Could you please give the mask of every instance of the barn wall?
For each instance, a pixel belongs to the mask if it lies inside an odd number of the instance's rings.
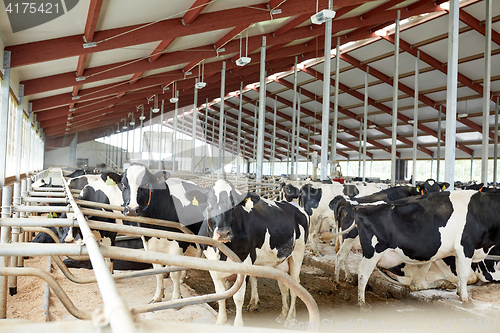
[[[86,142],[77,144],[77,159],[88,159],[88,164],[89,168],[95,168],[98,164],[105,163],[105,159],[102,154],[99,154],[99,150],[105,153],[106,151],[106,144],[101,143],[93,141]],[[45,155],[44,164],[44,168],[55,167],[64,167],[68,166],[68,162],[69,156],[69,147],[65,147],[49,151],[46,151]],[[69,166],[70,167],[77,167],[76,166]]]

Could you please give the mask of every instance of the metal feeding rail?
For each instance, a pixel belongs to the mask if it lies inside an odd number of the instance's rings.
[[[0,220],[1,234],[0,254],[1,258],[13,257],[12,266],[22,266],[23,255],[49,255],[67,278],[76,283],[89,283],[97,281],[104,303],[103,324],[109,323],[113,332],[135,332],[132,314],[143,312],[221,300],[232,296],[241,286],[244,275],[258,276],[272,278],[284,283],[302,299],[308,308],[310,321],[319,322],[319,313],[316,303],[308,292],[288,275],[274,268],[242,264],[237,256],[224,245],[210,238],[194,235],[186,228],[176,222],[136,217],[127,217],[120,214],[91,209],[82,208],[78,205],[121,211],[122,207],[113,206],[84,201],[75,200],[61,172],[64,188],[59,190],[71,195],[64,196],[53,195],[59,191],[54,188],[40,188],[48,198],[41,196],[37,188],[31,188],[31,179],[21,185],[21,195],[23,203],[18,200],[10,209],[11,192],[4,189],[2,199],[2,216]],[[237,273],[238,277],[233,287],[223,293],[213,294],[140,306],[129,309],[119,294],[115,283],[117,279],[156,274],[186,269],[187,268]],[[99,245],[91,232],[91,228],[97,230],[107,230],[130,235],[145,235],[214,246],[229,257],[234,262],[226,262],[180,256],[173,256],[162,253],[111,247]],[[80,226],[85,246],[66,244],[29,244],[16,242],[8,244],[11,227],[19,236],[19,241],[26,241],[24,231],[28,231],[51,226]],[[71,314],[79,318],[88,318],[90,315],[76,309],[67,296],[50,274],[42,270],[12,267],[8,268],[7,262],[2,268],[0,264],[0,281],[8,276],[28,275],[37,276],[45,280]],[[149,263],[160,263],[171,267],[160,269],[150,269],[139,272],[130,272],[111,274],[103,257]],[[88,255],[94,268],[95,278],[83,278],[72,275],[62,261],[60,255],[73,256]],[[48,207],[30,205],[44,202],[70,204],[57,210],[75,213],[76,219],[68,219],[24,218],[28,213],[49,211]],[[162,225],[181,229],[184,233],[173,232],[87,220],[83,214],[140,222],[145,224]],[[0,301],[6,297],[7,287],[1,284]],[[36,177],[34,180],[47,176],[47,171]],[[55,211],[55,207],[51,207],[50,211]],[[35,194],[29,198],[28,193]],[[269,193],[278,189],[274,188]]]

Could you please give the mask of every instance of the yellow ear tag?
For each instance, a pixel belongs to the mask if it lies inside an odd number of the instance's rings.
[[[247,203],[252,199],[249,197],[247,198],[246,199],[246,203]]]
[[[193,197],[193,199],[192,203],[194,206],[198,206],[199,204],[195,197]]]
[[[106,182],[107,185],[116,185],[116,184],[108,175]]]
[[[442,190],[446,190],[446,186],[444,184],[442,187]]]

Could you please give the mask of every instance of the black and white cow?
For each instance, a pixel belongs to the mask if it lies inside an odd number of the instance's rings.
[[[347,230],[354,224],[354,210],[357,205],[374,205],[382,203],[386,203],[413,196],[423,195],[428,193],[441,191],[446,189],[450,185],[447,183],[439,183],[431,179],[429,179],[415,187],[407,186],[398,186],[386,189],[376,193],[366,196],[357,198],[352,201],[340,196],[335,197],[329,204],[329,208],[334,212],[336,223],[340,230]],[[360,247],[357,229],[355,228],[346,234],[342,235],[336,239],[335,243],[337,252],[334,278],[338,283],[341,266],[345,266],[345,279],[350,282],[353,279],[347,266],[348,253],[354,248],[359,249]],[[420,289],[428,289],[421,285]]]
[[[317,244],[319,235],[324,231],[334,228],[335,230],[335,221],[332,210],[328,207],[330,202],[335,196],[342,194],[343,188],[343,184],[320,184],[316,185],[306,184],[301,187],[299,197],[299,205],[304,208],[305,212],[310,216],[310,227],[309,232],[310,248],[314,256],[315,255],[320,255]]]
[[[93,175],[83,175],[79,176],[69,179],[69,184],[70,189],[81,190],[88,184],[98,180],[101,178],[101,175],[97,175],[91,174]]]
[[[280,188],[280,194],[279,196],[280,200],[284,200],[288,202],[291,202],[295,200],[293,199],[298,199],[301,190],[293,185],[294,184],[282,182]]]
[[[123,173],[121,186],[124,206],[124,215],[140,216],[179,222],[188,228],[196,235],[199,231],[203,218],[203,213],[206,203],[196,201],[197,193],[204,195],[207,190],[199,187],[194,183],[176,178],[169,178],[170,173],[161,171],[154,175],[142,164],[133,164]],[[145,250],[181,255],[187,250],[190,244],[185,242],[170,241],[166,239],[146,236],[143,240]],[[174,300],[180,298],[180,283],[182,272],[171,272],[170,276],[174,287],[172,298]],[[164,296],[163,274],[158,274],[156,292],[151,302],[160,302]],[[139,223],[139,226],[156,229],[179,232],[179,229]],[[154,268],[161,268],[161,264],[153,264]],[[187,192],[191,193],[191,197],[187,196]]]
[[[226,180],[220,179],[212,186],[206,196],[207,208],[204,222],[200,230],[199,235],[210,237],[226,244],[240,259],[243,263],[250,264],[275,267],[284,271],[289,271],[290,276],[299,283],[300,267],[303,259],[308,233],[309,217],[303,210],[293,203],[270,201],[252,193],[245,194],[238,191]],[[279,287],[282,293],[283,304],[281,313],[277,320],[286,324],[295,317],[295,305],[296,295],[290,291],[291,301],[288,307],[288,288],[280,283]],[[237,309],[234,325],[243,326],[242,309],[246,285],[244,281],[242,287],[233,297]],[[217,293],[225,290],[225,279],[232,274],[210,271]],[[205,256],[209,259],[216,260],[227,260],[226,256],[213,247],[203,246]],[[220,300],[217,324],[225,324],[227,320],[225,304],[225,300]]]
[[[423,196],[411,197],[393,202],[376,206],[357,207],[355,211],[355,220],[357,225],[363,256],[359,266],[358,281],[358,301],[360,305],[365,305],[365,287],[375,266],[392,267],[404,263],[421,265],[419,269],[420,274],[425,276],[432,262],[450,256],[455,256],[458,279],[457,292],[464,305],[470,302],[467,291],[467,282],[472,262],[484,260],[490,250],[500,242],[500,217],[497,213],[500,208],[500,195],[467,190],[459,191],[431,193]]]

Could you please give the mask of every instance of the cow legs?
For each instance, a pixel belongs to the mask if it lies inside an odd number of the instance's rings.
[[[362,307],[366,306],[365,298],[365,294],[366,286],[371,275],[378,262],[383,254],[375,253],[373,257],[369,259],[364,257],[361,260],[358,270],[358,304]]]
[[[247,308],[248,311],[252,311],[257,310],[259,301],[259,298],[257,284],[257,277],[251,276],[250,275],[249,280],[251,288],[251,296],[249,304]]]
[[[463,252],[458,252],[456,259],[456,264],[458,280],[457,287],[457,292],[460,298],[464,305],[468,305],[472,303],[468,296],[467,287],[468,276],[471,268],[472,258],[467,258]]]
[[[163,274],[156,274],[156,281],[157,281],[155,294],[153,298],[149,303],[154,303],[159,302],[163,299],[164,295],[164,283],[163,279],[165,274],[161,273]],[[163,265],[159,264],[153,264],[153,269],[158,269],[163,268]]]
[[[227,320],[226,307],[226,303],[225,299],[223,299],[218,301],[218,305],[219,307],[218,311],[218,315],[216,323],[218,325],[222,325],[226,324]],[[225,291],[226,289],[224,281],[224,279],[219,277],[219,276],[218,272],[213,271],[209,271],[213,281],[216,293],[221,293]]]
[[[284,323],[286,319],[287,315],[289,311],[288,299],[289,291],[288,287],[282,283],[278,281],[278,283],[282,298],[282,309],[281,313],[276,319],[276,321],[280,323]]]
[[[322,255],[319,252],[317,242],[319,231],[323,217],[321,216],[320,216],[314,219],[311,219],[310,224],[309,236],[310,242],[310,249],[314,256],[318,256]]]
[[[243,326],[242,311],[244,300],[246,288],[246,276],[245,278],[244,276],[242,285],[238,291],[233,295],[233,299],[235,304],[236,310],[236,315],[234,321],[234,326]]]
[[[344,267],[345,273],[345,280],[348,282],[352,282],[352,276],[349,270],[348,263],[348,255],[351,250],[354,243],[359,236],[353,239],[349,238],[345,239],[341,246],[337,254],[336,259],[334,277],[336,283],[339,283],[340,277],[340,273],[341,265],[345,266]]]
[[[295,248],[290,258],[288,259],[289,263],[289,274],[293,280],[300,284],[300,270],[303,260],[305,248],[305,243],[302,241],[298,241],[295,246]],[[291,320],[295,319],[296,315],[296,295],[294,291],[290,289],[290,306],[287,317],[285,323],[285,327],[287,327]]]
[[[410,290],[415,291],[420,290],[429,289],[429,284],[427,283],[426,278],[428,272],[431,265],[431,262],[428,263],[416,265],[412,265],[411,281],[410,286]]]

